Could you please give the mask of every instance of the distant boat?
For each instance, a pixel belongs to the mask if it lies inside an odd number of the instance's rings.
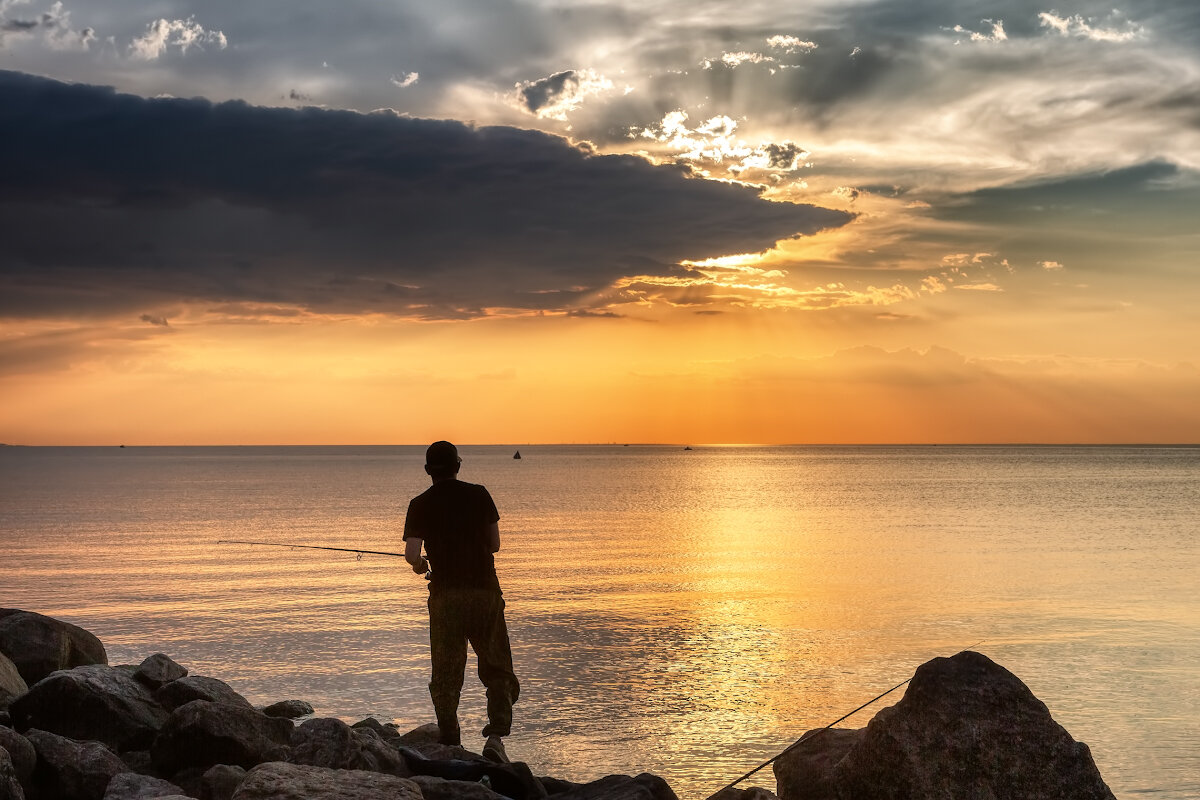
[[[514,454],[513,459],[521,459],[522,457],[518,449]]]
[[[694,449],[690,446],[685,446],[684,450],[686,451],[690,451]]]

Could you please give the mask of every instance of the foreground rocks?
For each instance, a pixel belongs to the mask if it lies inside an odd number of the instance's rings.
[[[1075,742],[1052,718],[1048,710],[1016,676],[979,653],[967,651],[950,658],[937,658],[919,667],[902,699],[893,707],[881,710],[864,730],[815,732],[808,741],[777,760],[774,767],[781,800],[838,800],[850,798],[953,800],[960,798],[1020,798],[1030,800],[1114,800],[1084,743]]]
[[[28,685],[0,682],[0,692],[9,691],[9,710],[0,714],[0,800],[300,800],[397,798],[407,800],[678,800],[668,783],[655,775],[614,775],[583,784],[535,775],[525,763],[495,764],[460,747],[437,744],[437,726],[425,725],[405,733],[370,717],[351,726],[335,718],[310,718],[297,725],[291,718],[312,715],[312,708],[301,701],[284,701],[260,710],[219,679],[195,675],[159,652],[135,667],[110,667],[105,663],[85,663],[53,669]],[[939,800],[1017,798],[1033,800],[1111,800],[1086,746],[1073,741],[1018,678],[980,654],[968,652],[922,665],[899,704],[880,712],[865,729],[817,732],[776,760],[775,772],[781,800]],[[0,653],[14,665],[41,665],[105,657],[101,643],[85,631],[36,614],[8,609],[0,611],[0,630],[33,632],[28,643],[19,636],[0,639]],[[717,800],[775,800],[775,795],[761,788],[723,790]]]
[[[89,632],[77,626],[35,613],[16,609],[0,608],[0,650],[16,667],[21,677],[28,686],[33,685],[54,671],[92,664],[107,664],[107,654],[100,640]]]

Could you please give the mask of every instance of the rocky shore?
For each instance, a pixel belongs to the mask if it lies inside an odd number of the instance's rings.
[[[405,732],[371,718],[349,725],[335,718],[315,718],[305,702],[289,699],[258,709],[218,678],[192,675],[164,654],[152,654],[138,665],[109,666],[103,643],[82,628],[32,612],[0,608],[0,800],[452,800],[677,800],[666,780],[650,774],[614,775],[584,784],[537,774],[525,763],[497,764],[462,748],[437,744],[437,726],[427,725]],[[1074,741],[1017,677],[981,654],[967,651],[921,665],[898,704],[880,711],[865,728],[812,731],[773,763],[780,800],[1001,800],[1112,800],[1086,745]],[[715,800],[771,800],[777,795],[762,788],[731,788],[718,794]]]

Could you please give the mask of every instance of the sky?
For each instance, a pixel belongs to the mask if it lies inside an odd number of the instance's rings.
[[[350,0],[346,1],[0,0],[0,442],[35,445],[506,443],[1200,443],[1200,6],[1192,1],[842,0],[835,2],[620,0]]]

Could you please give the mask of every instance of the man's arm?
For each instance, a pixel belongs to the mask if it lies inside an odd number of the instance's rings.
[[[500,550],[500,537],[498,525],[498,522],[492,522],[488,529],[488,537],[490,552],[495,553]]]
[[[423,543],[423,539],[415,536],[410,536],[405,542],[405,558],[412,567],[415,573],[420,574],[427,572],[429,568],[428,562],[421,554]]]

